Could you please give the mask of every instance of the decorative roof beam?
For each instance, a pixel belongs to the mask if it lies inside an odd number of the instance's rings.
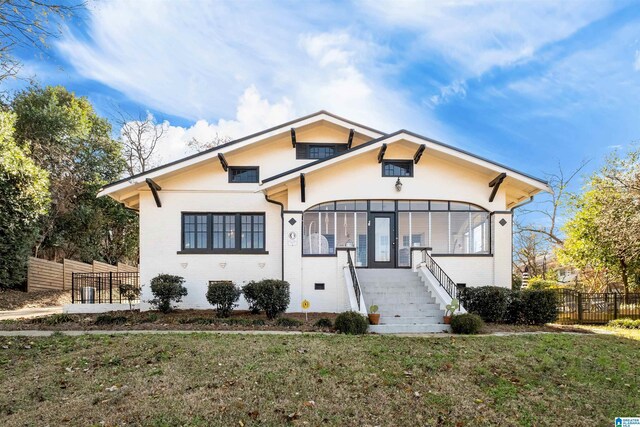
[[[489,200],[489,202],[493,202],[494,199],[500,186],[506,177],[508,175],[504,172],[500,174],[489,183],[489,187],[493,189],[492,190]]]
[[[305,203],[306,199],[306,189],[305,174],[301,172],[300,177],[301,199],[301,203]]]
[[[218,153],[218,157],[223,168],[225,172],[228,171],[228,164],[225,157],[223,153]]]
[[[380,163],[381,163],[384,158],[385,153],[387,148],[387,144],[383,143],[379,151],[377,159],[379,164]]]
[[[347,145],[347,149],[351,149],[354,135],[355,133],[354,129],[350,129]]]
[[[414,160],[414,164],[418,164],[419,160],[421,159],[422,155],[426,148],[426,146],[425,144],[421,144],[415,154],[413,160]]]
[[[149,187],[151,191],[155,201],[157,207],[161,207],[162,205],[159,196],[158,192],[161,190],[161,187],[150,178],[147,178],[145,181]]]
[[[293,148],[297,147],[296,146],[296,133],[294,128],[291,128],[291,139]]]

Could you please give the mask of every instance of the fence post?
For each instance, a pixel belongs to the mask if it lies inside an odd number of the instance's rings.
[[[109,303],[112,304],[112,290],[113,286],[112,279],[112,273],[113,272],[109,271],[109,297],[110,295]]]
[[[581,323],[582,323],[583,312],[582,303],[582,293],[578,292],[577,296],[578,312],[578,322]]]
[[[75,283],[74,277],[75,279],[75,273],[72,272],[72,288],[71,286],[72,294],[72,304],[76,303],[75,302]],[[64,268],[63,270],[63,284],[64,282]]]
[[[614,316],[613,318],[614,320],[618,318],[618,310],[617,297],[617,293],[614,292]]]

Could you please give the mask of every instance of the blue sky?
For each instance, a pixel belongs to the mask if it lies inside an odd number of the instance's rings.
[[[518,1],[413,2],[406,1],[298,2],[103,1],[93,2],[80,18],[66,23],[61,38],[52,41],[47,56],[27,49],[18,50],[25,76],[34,76],[43,84],[61,84],[92,101],[101,115],[112,116],[118,108],[134,114],[148,111],[167,123],[169,130],[161,146],[161,162],[166,162],[187,153],[186,143],[192,136],[202,140],[217,134],[235,138],[323,108],[387,132],[405,128],[482,155],[540,177],[555,170],[559,162],[568,170],[584,159],[594,159],[588,167],[593,170],[614,147],[626,147],[640,138],[640,3],[620,1]],[[4,83],[10,90],[22,87],[23,81]]]

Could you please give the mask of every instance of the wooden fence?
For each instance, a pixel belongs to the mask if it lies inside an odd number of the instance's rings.
[[[27,291],[30,292],[46,290],[70,290],[72,286],[72,273],[134,272],[138,271],[137,267],[119,263],[115,266],[101,262],[95,261],[91,264],[65,259],[60,263],[32,257],[30,257],[28,262]]]

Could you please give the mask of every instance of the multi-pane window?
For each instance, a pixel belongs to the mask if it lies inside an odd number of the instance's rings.
[[[265,245],[265,214],[239,214],[198,213],[196,214],[183,214],[183,251],[196,250],[200,252],[210,252],[214,253],[225,252],[241,253],[246,252],[264,251]]]
[[[229,167],[229,183],[258,183],[259,179],[258,167]]]
[[[409,160],[385,160],[382,167],[383,169],[381,174],[385,177],[409,177],[413,176],[413,161]]]
[[[308,149],[309,157],[311,159],[321,159],[335,155],[335,146],[331,145],[310,145]]]
[[[185,215],[184,218],[183,228],[184,232],[184,249],[206,249],[208,244],[208,219],[207,215],[199,215],[195,214],[193,215]]]

